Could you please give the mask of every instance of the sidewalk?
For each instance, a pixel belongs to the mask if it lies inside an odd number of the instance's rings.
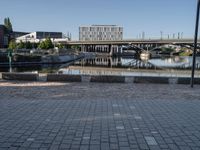
[[[164,150],[169,149],[192,149],[200,150],[200,86],[196,84],[194,90],[187,85],[135,84],[118,84],[84,83],[59,83],[37,82],[10,82],[0,81],[0,150],[14,149],[19,150],[34,150],[38,149],[43,150],[47,149],[54,150],[58,149],[61,150],[85,150],[89,149],[94,150],[118,149],[122,150],[137,149],[150,149],[155,150],[160,149]]]

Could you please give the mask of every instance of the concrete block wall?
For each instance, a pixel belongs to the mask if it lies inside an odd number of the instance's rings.
[[[176,77],[169,77],[141,76],[104,76],[98,75],[100,76],[81,75],[76,75],[56,74],[42,74],[42,76],[38,74],[32,73],[2,73],[2,79],[5,80],[13,80],[26,81],[30,81],[57,82],[87,82],[87,83],[91,82],[110,83],[135,83],[135,84],[139,83],[143,83],[162,84],[190,84],[190,78]],[[195,78],[195,84],[200,84],[200,78]]]
[[[39,77],[39,75],[34,73],[2,73],[2,79],[7,80],[12,80],[27,81],[38,81]]]
[[[47,81],[52,82],[82,82],[81,75],[73,75],[59,74],[47,74]]]
[[[141,76],[143,77],[140,76],[136,76],[138,77],[134,77],[134,83],[147,83],[162,84],[168,84],[169,82],[169,78],[167,77],[153,77],[149,76],[145,77],[147,76]]]
[[[189,78],[185,78],[181,77],[177,79],[177,83],[180,84],[190,84],[191,79]],[[195,78],[194,81],[195,84],[200,84],[200,78]]]
[[[94,82],[109,83],[125,83],[125,77],[123,76],[91,76],[90,82]]]

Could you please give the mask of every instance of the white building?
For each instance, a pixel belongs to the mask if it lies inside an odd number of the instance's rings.
[[[114,25],[94,25],[90,26],[83,26],[79,27],[79,40],[82,41],[95,41],[118,40],[122,40],[123,38],[123,27],[121,27]]]
[[[50,38],[52,41],[52,42],[56,41],[55,42],[64,40],[68,40],[69,39],[65,37],[64,39],[64,37],[62,33],[63,32],[50,32],[36,31],[38,32],[33,32],[20,37],[16,38],[16,42],[19,43],[20,41],[25,42],[37,43],[46,39],[46,38]]]

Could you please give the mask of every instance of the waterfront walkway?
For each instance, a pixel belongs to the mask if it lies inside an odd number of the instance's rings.
[[[187,149],[200,149],[200,87],[199,85],[192,89],[187,85],[172,85],[150,84],[119,84],[85,83],[59,83],[37,82],[12,82],[0,81],[0,150],[34,150],[38,149],[43,150],[66,150],[70,149],[75,150],[97,150],[118,149],[122,150],[137,149],[150,149],[155,150],[160,149],[164,150],[171,149],[178,149],[182,150]]]

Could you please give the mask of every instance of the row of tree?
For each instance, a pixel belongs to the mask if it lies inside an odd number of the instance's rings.
[[[54,45],[51,40],[50,38],[47,38],[43,41],[39,43],[35,43],[25,42],[20,41],[20,43],[16,43],[14,39],[13,39],[11,35],[13,31],[12,23],[11,22],[9,17],[8,17],[4,19],[4,25],[6,28],[6,32],[8,36],[9,46],[8,48],[11,49],[51,49],[55,47],[58,47],[60,49],[65,48],[65,46],[61,44],[58,44]]]
[[[4,19],[4,25],[8,31],[9,33],[13,32],[12,24],[9,18],[10,17],[8,17]]]
[[[39,43],[31,43],[28,41],[29,42],[24,42],[20,41],[20,43],[16,43],[14,40],[10,41],[9,45],[9,49],[47,49],[45,50],[51,49],[55,47],[58,47],[60,49],[65,48],[65,46],[61,44],[58,44],[54,45],[51,40],[52,39],[48,38],[43,41]]]
[[[9,47],[7,48],[12,49],[30,49],[37,48],[38,47],[38,43],[23,42],[22,41],[19,43],[17,43],[13,40],[12,39],[9,43]]]
[[[12,24],[9,17],[8,17],[4,19],[4,25],[6,29],[4,32],[6,33],[4,33],[8,39],[8,43],[9,42],[12,40],[12,36],[11,36],[13,32],[13,29]]]

